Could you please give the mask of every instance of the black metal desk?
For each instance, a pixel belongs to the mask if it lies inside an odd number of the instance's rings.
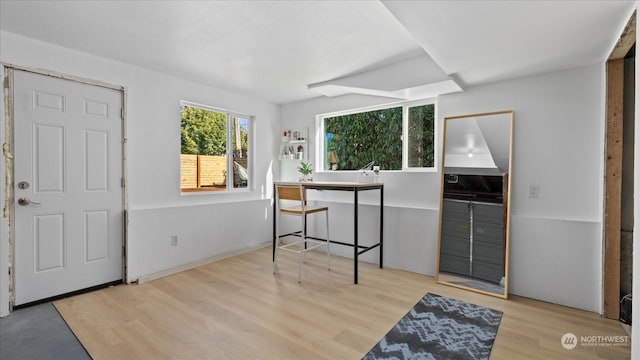
[[[379,266],[383,269],[383,224],[384,202],[384,183],[338,182],[274,182],[274,198],[277,185],[297,185],[302,184],[305,189],[317,190],[350,191],[354,193],[354,240],[353,244],[328,239],[332,243],[354,247],[354,283],[358,284],[358,256],[379,246]],[[379,207],[380,207],[379,220],[379,242],[370,246],[359,245],[358,236],[358,196],[359,192],[368,190],[379,190],[380,194]],[[275,258],[275,249],[278,236],[276,233],[276,227],[277,205],[274,199],[273,206],[273,235],[272,262]],[[326,240],[313,237],[308,237],[319,240]]]

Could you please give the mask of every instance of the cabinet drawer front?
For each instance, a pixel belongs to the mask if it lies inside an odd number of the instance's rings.
[[[498,224],[503,224],[504,213],[503,212],[503,206],[496,204],[473,203],[473,209],[474,221],[489,223]]]
[[[482,262],[478,261],[474,261],[473,266],[473,272],[472,277],[492,282],[493,283],[499,283],[503,276],[504,276],[502,266]]]
[[[474,241],[478,241],[502,245],[504,241],[504,229],[502,224],[487,223],[478,221],[474,221],[473,233],[474,235]]]
[[[459,219],[468,221],[470,217],[470,211],[468,202],[456,201],[455,200],[443,199],[442,214],[442,219]]]
[[[503,246],[494,244],[475,241],[473,245],[473,257],[474,265],[476,261],[478,261],[498,265],[502,268],[504,261],[504,255]]]
[[[470,275],[470,264],[469,257],[463,258],[463,257],[441,254],[439,268],[440,266],[440,272],[443,272],[468,276]]]
[[[469,258],[470,254],[470,243],[468,237],[461,237],[447,236],[443,235],[441,241],[441,246],[440,250],[442,254],[452,255]]]
[[[449,236],[465,238],[469,239],[470,233],[470,226],[469,219],[464,220],[454,219],[443,219],[442,224],[442,237]]]

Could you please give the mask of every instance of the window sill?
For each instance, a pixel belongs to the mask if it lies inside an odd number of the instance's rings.
[[[401,170],[380,170],[380,174],[390,173],[394,174],[407,173],[435,173],[439,170],[435,168],[406,168]],[[356,174],[362,172],[362,170],[338,170],[334,171],[326,170],[320,171],[315,171],[315,173],[322,174]]]
[[[181,195],[188,196],[204,195],[213,194],[224,194],[243,193],[251,191],[249,188],[235,188],[231,189],[223,188],[217,188],[213,187],[211,188],[187,189],[181,189],[180,191]]]

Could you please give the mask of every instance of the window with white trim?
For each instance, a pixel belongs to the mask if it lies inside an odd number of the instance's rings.
[[[372,162],[382,170],[436,170],[436,129],[435,102],[430,102],[398,104],[390,106],[322,115],[318,117],[323,141],[319,142],[320,168],[325,171],[333,171],[358,170]]]
[[[252,126],[252,117],[230,112],[202,105],[181,101],[181,145],[180,188],[182,192],[215,192],[248,189],[251,183],[250,160],[250,134]]]

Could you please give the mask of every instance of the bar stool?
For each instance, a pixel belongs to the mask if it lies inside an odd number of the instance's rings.
[[[276,241],[274,245],[273,274],[277,274],[277,250],[283,250],[298,254],[298,282],[301,283],[301,271],[305,253],[322,246],[326,246],[327,259],[328,269],[330,269],[330,263],[328,207],[324,206],[310,206],[306,204],[306,193],[304,188],[300,183],[293,185],[276,185],[276,198],[278,213],[278,219],[276,225]],[[325,212],[326,240],[320,240],[307,238],[306,227],[307,215]],[[283,234],[279,233],[281,217],[283,214],[297,216],[301,218],[301,230],[295,231],[291,233]],[[280,245],[280,239],[289,236],[293,236],[300,237],[300,240],[291,243]],[[282,207],[283,201],[288,201],[293,206]]]

